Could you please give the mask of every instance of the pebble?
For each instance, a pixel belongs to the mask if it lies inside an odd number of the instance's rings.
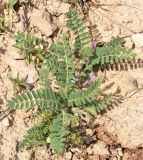
[[[93,153],[93,151],[91,147],[88,147],[87,149],[87,153],[90,155],[94,154]]]
[[[10,120],[8,118],[4,118],[2,122],[2,123],[5,127],[9,127],[10,125]]]
[[[67,160],[71,160],[72,157],[72,153],[71,152],[67,152],[65,153],[65,157]]]
[[[91,129],[86,129],[86,135],[92,136],[93,134],[93,130]]]
[[[49,136],[46,140],[47,143],[50,143],[50,138]]]
[[[101,141],[98,141],[97,143],[93,145],[93,150],[94,154],[99,155],[110,155],[110,154],[106,145],[105,142]]]
[[[133,43],[134,43],[136,48],[138,48],[143,47],[143,34],[136,33],[138,34],[133,34],[131,38],[132,38]]]
[[[83,137],[83,139],[85,142],[85,143],[89,145],[91,142],[96,140],[96,137],[92,137],[87,135],[88,136]]]
[[[20,151],[17,156],[18,156],[18,160],[30,160],[32,157],[32,151],[31,151],[26,150],[22,152]]]
[[[75,148],[71,148],[71,150],[73,153],[77,152],[78,153],[82,153],[82,149],[80,149],[77,147]]]

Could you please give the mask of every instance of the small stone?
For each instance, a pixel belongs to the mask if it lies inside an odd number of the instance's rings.
[[[49,136],[46,140],[47,143],[50,143],[50,138]]]
[[[71,152],[67,152],[65,153],[65,157],[67,160],[71,160],[72,158],[72,153]]]
[[[92,142],[96,140],[96,137],[92,137],[87,135],[88,136],[83,137],[83,141],[84,140],[86,144],[90,144]]]
[[[90,155],[94,154],[93,153],[93,151],[91,147],[88,147],[87,149],[87,153]]]
[[[4,118],[2,122],[5,127],[9,127],[10,125],[10,120],[8,118]]]
[[[26,150],[22,152],[20,151],[17,156],[18,156],[18,160],[30,160],[32,157],[32,151],[28,151]]]
[[[132,40],[135,45],[136,49],[137,48],[143,47],[143,34],[142,34],[136,33],[138,34],[133,34],[132,36]]]
[[[103,141],[98,141],[95,145],[94,143],[93,150],[94,154],[99,155],[110,155],[110,154],[106,145]]]
[[[77,152],[78,153],[82,153],[82,149],[81,151],[80,149],[76,147],[77,148],[71,148],[71,150],[73,153]]]
[[[92,136],[93,134],[93,130],[91,129],[86,129],[86,135]]]

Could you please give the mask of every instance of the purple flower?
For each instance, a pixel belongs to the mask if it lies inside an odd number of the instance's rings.
[[[95,76],[94,72],[91,72],[89,76],[90,81],[92,82],[94,80]]]
[[[90,76],[84,81],[83,86],[84,87],[92,83],[92,82],[95,78],[95,76],[94,72],[92,72],[88,75]]]
[[[92,46],[92,47],[95,52],[96,48],[96,43],[97,42],[93,41]]]

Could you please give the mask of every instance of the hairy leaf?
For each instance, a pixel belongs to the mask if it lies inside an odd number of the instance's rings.
[[[69,133],[68,130],[66,130],[63,124],[63,118],[60,114],[58,117],[53,120],[53,124],[50,127],[50,136],[49,134],[50,139],[50,143],[51,147],[56,153],[61,153],[59,154],[63,153],[65,142],[66,144],[67,138],[66,140],[66,135]]]
[[[98,94],[99,94],[99,88],[101,83],[101,79],[97,80],[95,80],[88,88],[84,88],[84,89],[71,92],[69,95],[68,105],[71,106],[75,106],[79,107],[85,105],[89,103],[89,104],[93,102]]]
[[[75,36],[75,40],[74,47],[75,53],[80,53],[80,52],[82,53],[85,47],[90,46],[91,40],[90,36],[88,35],[90,35],[88,31],[86,26],[84,24],[81,18],[76,10],[71,8],[67,14],[68,21],[67,22],[68,27],[73,31]],[[89,51],[88,54],[90,53]]]
[[[24,138],[20,144],[20,148],[31,147],[36,147],[40,145],[43,145],[47,143],[46,140],[46,138],[49,134],[49,124],[48,126],[47,122],[42,122],[42,123],[36,126],[35,126],[29,130],[28,131],[26,135],[25,134]]]
[[[51,107],[57,109],[58,107],[58,98],[57,98],[55,93],[54,93],[50,87],[48,87],[46,88],[34,90],[30,92],[20,94],[14,97],[10,100],[8,100],[7,105],[8,108],[12,109],[16,109],[21,108],[19,109],[26,108],[30,108],[35,106],[46,107],[50,108]]]

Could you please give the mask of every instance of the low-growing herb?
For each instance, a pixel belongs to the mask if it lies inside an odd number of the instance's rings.
[[[41,49],[33,47],[37,44],[37,40],[26,36],[22,33],[18,33],[17,38],[17,45],[24,57],[30,62],[34,53],[43,62],[40,74],[40,79],[42,83],[42,87],[28,92],[19,94],[7,102],[7,108],[14,109],[31,108],[36,106],[39,108],[37,114],[33,117],[38,118],[39,122],[38,124],[28,131],[27,135],[25,135],[23,140],[20,144],[20,147],[34,147],[40,145],[50,144],[50,146],[55,153],[63,154],[65,144],[71,142],[75,144],[81,143],[82,139],[78,133],[79,122],[81,118],[77,112],[75,112],[74,107],[95,117],[104,110],[112,103],[112,94],[102,96],[100,93],[100,88],[103,78],[95,76],[94,71],[96,69],[103,68],[105,64],[116,63],[125,60],[130,61],[134,56],[131,50],[128,50],[123,47],[124,40],[118,37],[113,39],[105,45],[101,47],[96,46],[96,42],[91,42],[91,38],[88,29],[75,9],[70,9],[67,15],[68,20],[67,23],[68,26],[74,34],[75,38],[75,44],[70,45],[67,35],[63,34],[58,36],[58,41],[52,44],[52,46],[46,49],[46,58],[42,55]],[[52,86],[49,77],[50,72],[55,77],[54,86]],[[31,39],[28,42],[27,39]]]

